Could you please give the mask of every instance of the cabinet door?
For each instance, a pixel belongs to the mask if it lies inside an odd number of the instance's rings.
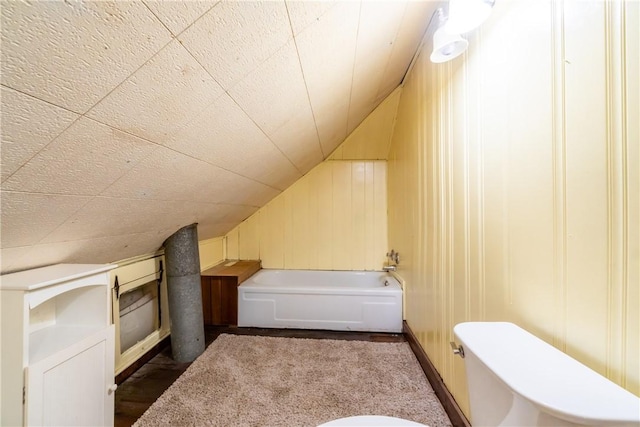
[[[114,413],[114,326],[109,326],[55,354],[27,367],[26,414],[26,425],[67,426],[112,426]]]

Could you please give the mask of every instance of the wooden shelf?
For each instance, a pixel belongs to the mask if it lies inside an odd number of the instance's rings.
[[[204,325],[237,325],[237,287],[244,281],[261,269],[261,260],[227,260],[222,263],[201,273],[201,281],[203,304]]]

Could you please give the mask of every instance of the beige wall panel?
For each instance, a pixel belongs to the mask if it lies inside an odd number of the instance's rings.
[[[367,249],[366,222],[366,200],[365,196],[366,192],[366,166],[364,162],[353,162],[351,166],[351,178],[352,182],[351,203],[351,216],[350,214],[351,228],[350,232],[352,236],[350,252],[351,256],[351,264],[355,269],[364,270]]]
[[[548,341],[553,341],[556,310],[540,310],[540,307],[554,307],[553,214],[554,203],[553,192],[553,162],[552,117],[550,113],[549,104],[552,99],[552,84],[551,15],[553,3],[529,1],[512,10],[507,19],[520,24],[509,27],[509,49],[520,49],[531,54],[516,61],[509,61],[508,96],[506,101],[510,107],[507,119],[508,132],[507,189],[509,275],[507,279],[511,302],[510,313],[514,321],[528,325],[531,332]]]
[[[238,226],[225,235],[225,255],[226,259],[240,259],[239,250],[239,226]]]
[[[317,168],[318,172],[315,176],[315,181],[313,187],[317,189],[318,228],[317,259],[316,268],[321,269],[326,268],[333,269],[333,216],[334,208],[332,163],[325,163]]]
[[[314,223],[310,220],[310,200],[313,196],[310,186],[309,180],[300,180],[291,188],[291,219],[292,223],[291,230],[291,254],[290,258],[291,262],[291,267],[286,268],[305,269],[309,269],[311,262],[311,247],[310,242],[315,241],[311,238],[314,227]]]
[[[353,252],[353,242],[351,238],[352,228],[351,217],[352,219],[352,200],[353,184],[351,172],[352,168],[352,162],[331,162],[332,172],[333,213],[332,236],[332,269],[340,270],[344,270],[348,269],[352,262]]]
[[[232,255],[237,252],[241,258],[260,258],[265,268],[344,270],[380,270],[387,247],[386,184],[386,161],[327,161],[320,165],[233,230],[227,236],[227,253]]]
[[[201,272],[216,265],[224,260],[224,237],[218,237],[199,241],[199,257]]]
[[[254,260],[259,259],[259,254],[260,250],[259,243],[258,225],[259,223],[258,216],[252,216],[238,226],[238,238],[241,243],[238,248],[238,259],[249,260]]]
[[[606,84],[605,19],[605,2],[567,2],[565,6],[565,52],[567,64],[564,69],[566,76],[565,94],[567,107],[566,114],[566,159],[567,273],[568,281],[566,315],[567,352],[602,373],[606,374],[608,315],[606,302],[608,298],[607,256],[608,198],[607,147]]]
[[[481,226],[484,231],[484,246],[480,250],[483,261],[484,279],[484,319],[489,321],[509,319],[510,297],[508,286],[509,265],[507,261],[508,241],[508,214],[507,205],[508,177],[509,129],[503,118],[508,117],[510,106],[506,101],[508,94],[508,85],[504,84],[510,78],[509,66],[508,41],[512,31],[510,26],[494,24],[481,29],[475,33],[476,38],[472,40],[468,57],[474,57],[480,70],[486,71],[477,76],[479,99],[477,105],[478,125],[482,147],[480,156],[482,161],[479,166],[483,172],[482,177],[484,184],[480,191],[483,199],[482,222]],[[495,9],[490,19],[493,23],[504,23],[509,22],[513,5],[505,3]],[[475,76],[476,72],[471,71],[468,76]]]
[[[280,269],[284,268],[284,221],[284,198],[281,194],[260,210],[259,222],[260,234],[260,257],[264,268],[269,268]]]
[[[626,269],[625,288],[626,299],[623,306],[625,315],[623,322],[624,339],[623,343],[622,376],[622,384],[634,393],[640,396],[640,363],[631,363],[640,360],[640,315],[640,266],[638,262],[640,258],[640,237],[633,238],[640,235],[640,143],[640,121],[636,119],[640,116],[640,79],[633,77],[640,75],[640,2],[626,2],[624,6],[625,20],[625,34],[626,50],[624,54],[626,61],[625,69],[627,78],[625,82],[627,98],[625,121],[627,155],[625,160],[627,183],[626,193],[628,194],[627,214],[628,224]]]
[[[369,257],[370,261],[367,265],[366,269],[371,270],[379,270],[386,259],[385,255],[388,250],[387,241],[388,237],[387,228],[387,166],[387,162],[373,162],[373,210],[367,213],[373,216],[373,224],[374,232],[366,236],[371,242],[370,247],[372,251]],[[371,187],[371,182],[367,174],[366,186]],[[366,163],[371,166],[371,161]]]
[[[469,35],[470,47],[465,55],[448,64],[434,65],[427,59],[431,48],[429,39],[403,87],[388,159],[389,246],[401,252],[400,275],[406,280],[406,319],[461,407],[469,414],[463,362],[451,354],[448,345],[454,323],[472,320],[514,321],[630,390],[638,394],[639,288],[639,255],[640,155],[638,145],[638,35],[639,5],[634,2],[544,2],[532,1],[497,2],[491,17],[480,30]]]

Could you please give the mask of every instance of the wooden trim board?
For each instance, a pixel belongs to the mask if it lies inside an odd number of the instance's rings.
[[[427,377],[428,380],[450,419],[453,427],[471,427],[470,423],[465,416],[455,400],[447,388],[439,374],[429,359],[426,353],[420,344],[415,335],[406,322],[404,320],[403,325],[404,334],[410,346]]]

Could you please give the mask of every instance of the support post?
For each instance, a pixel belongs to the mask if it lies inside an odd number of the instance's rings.
[[[200,265],[197,232],[197,223],[181,228],[164,242],[166,266],[168,299],[171,322],[171,342],[173,359],[178,362],[191,362],[204,352],[205,347],[204,328],[200,279]]]

